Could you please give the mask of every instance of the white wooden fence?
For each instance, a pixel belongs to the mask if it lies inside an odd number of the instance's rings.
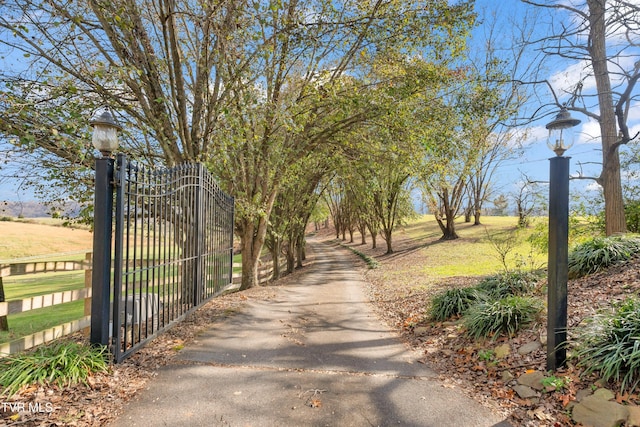
[[[91,313],[91,253],[87,253],[84,261],[55,261],[19,263],[0,265],[0,285],[4,277],[53,272],[85,270],[85,288],[36,296],[19,300],[12,300],[0,302],[0,317],[6,316],[11,329],[11,316],[16,314],[38,309],[76,301],[84,300],[84,313],[83,317],[5,343],[0,343],[0,357],[17,353],[36,346],[59,338],[81,330],[89,331]],[[269,261],[259,267],[259,283],[265,283],[273,277],[273,264]],[[233,273],[233,282],[228,289],[238,288],[242,277],[241,273]],[[234,269],[242,266],[238,263],[233,263]]]

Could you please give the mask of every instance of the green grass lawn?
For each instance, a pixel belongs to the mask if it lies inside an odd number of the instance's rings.
[[[432,215],[424,215],[397,229],[393,234],[394,254],[386,254],[386,242],[378,236],[378,249],[371,249],[371,239],[367,235],[367,245],[359,245],[360,236],[354,237],[353,247],[382,263],[383,267],[368,274],[378,277],[389,286],[404,286],[410,287],[432,286],[444,278],[463,276],[483,276],[495,274],[505,269],[494,244],[505,246],[502,242],[513,235],[514,239],[504,258],[508,268],[538,269],[546,266],[547,254],[534,250],[527,238],[537,231],[534,226],[520,230],[516,229],[517,217],[481,217],[482,225],[477,226],[460,220],[456,225],[459,239],[444,241],[440,239],[442,234],[437,223]],[[546,222],[546,218],[535,219]]]
[[[81,289],[85,287],[85,271],[75,271],[73,272],[59,272],[43,273],[3,278],[6,301],[18,300],[59,292]],[[0,343],[9,341],[80,318],[84,316],[84,301],[78,301],[16,314],[8,315],[9,332],[0,331]],[[177,275],[175,266],[167,268],[169,269],[159,268],[153,272],[149,271],[148,276],[146,272],[138,273],[130,277],[131,281],[145,282],[149,279],[161,280],[165,275]],[[173,289],[164,287],[160,290],[158,285],[145,288],[145,292],[159,292],[163,294],[171,293]],[[240,254],[233,257],[235,262],[241,262]],[[234,271],[241,271],[241,268],[235,268]],[[34,263],[37,260],[29,260]],[[63,259],[71,259],[67,257]]]
[[[84,301],[77,301],[34,310],[26,312],[8,316],[9,332],[0,331],[0,343],[6,342],[63,324],[71,321],[81,319],[84,315]]]
[[[80,318],[84,316],[84,301],[76,301],[55,306],[14,314],[8,316],[9,332],[0,331],[0,343],[12,340]],[[19,300],[36,296],[84,288],[84,271],[44,273],[3,278],[6,301]]]
[[[547,254],[534,250],[527,239],[534,232],[533,228],[521,229],[516,229],[517,219],[513,217],[483,217],[481,226],[474,226],[470,223],[463,223],[457,224],[457,230],[460,238],[452,241],[439,241],[441,234],[436,222],[426,218],[416,224],[418,229],[427,230],[426,235],[430,236],[430,240],[421,251],[429,262],[421,268],[428,270],[428,274],[435,277],[468,276],[479,276],[493,274],[505,268],[497,247],[502,247],[506,253],[505,260],[508,269],[524,268],[529,269],[537,269],[545,266],[547,261]],[[513,239],[513,243],[507,243],[508,239]]]

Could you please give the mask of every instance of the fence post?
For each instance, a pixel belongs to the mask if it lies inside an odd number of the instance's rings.
[[[92,285],[92,267],[85,267],[85,289],[91,289]],[[91,310],[92,298],[89,296],[84,298],[84,316],[88,316],[91,315]],[[85,255],[85,265],[91,265],[92,259],[92,253],[88,251]],[[84,336],[88,336],[90,333],[90,327],[88,327],[83,329]]]
[[[95,165],[95,191],[94,214],[93,262],[92,279],[91,324],[90,340],[91,344],[109,345],[110,297],[111,257],[114,174],[114,158],[96,158]]]
[[[8,331],[8,322],[6,314],[5,316],[0,316],[0,331]],[[0,302],[5,302],[5,296],[3,282],[3,278],[1,274],[0,277]]]
[[[234,205],[235,201],[234,197],[229,197],[231,207],[230,218],[229,232],[230,234],[230,253],[229,276],[229,284],[233,284],[233,274],[234,268],[233,270],[234,258],[234,242],[235,212]]]

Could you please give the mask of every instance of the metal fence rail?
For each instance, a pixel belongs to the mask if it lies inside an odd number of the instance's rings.
[[[117,363],[128,356],[195,308],[221,292],[232,283],[233,231],[233,198],[222,192],[208,171],[201,164],[186,164],[170,169],[159,170],[142,168],[119,154],[115,166],[115,223],[112,289],[110,293],[111,317],[110,325],[111,349]]]

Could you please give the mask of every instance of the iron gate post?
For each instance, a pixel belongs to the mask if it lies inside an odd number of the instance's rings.
[[[203,214],[204,210],[204,173],[204,168],[201,164],[197,164],[197,181],[199,185],[196,186],[195,193],[194,221],[195,235],[196,241],[192,243],[195,245],[195,274],[193,286],[193,307],[197,307],[203,299],[204,283],[204,250],[204,229],[203,222],[205,218]]]
[[[547,334],[547,370],[555,370],[565,364],[566,358],[567,318],[567,291],[568,269],[568,239],[569,185],[569,157],[558,156],[550,159],[549,223],[548,276],[548,311]]]
[[[96,158],[95,165],[94,231],[93,248],[92,282],[91,325],[90,340],[91,344],[109,345],[110,295],[112,227],[113,205],[113,198],[114,158]]]
[[[230,234],[230,253],[229,276],[229,284],[233,284],[233,274],[234,252],[234,242],[235,212],[234,205],[235,201],[234,197],[229,197],[231,209],[229,214],[230,218],[229,232]]]

